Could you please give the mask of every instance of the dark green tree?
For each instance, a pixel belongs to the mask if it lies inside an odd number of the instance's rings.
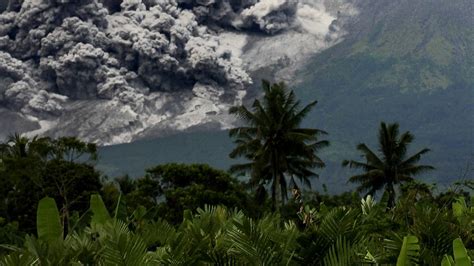
[[[61,206],[62,216],[66,226],[71,211],[84,211],[88,209],[87,202],[90,194],[100,191],[101,186],[99,174],[90,163],[96,160],[96,145],[83,142],[73,137],[66,137],[55,139],[34,137],[30,138],[16,134],[11,136],[8,140],[0,145],[0,217],[4,217],[8,223],[17,221],[21,229],[27,232],[33,231],[35,227],[35,207],[37,202],[45,196],[54,197]]]
[[[43,194],[48,196],[54,198],[60,208],[61,216],[64,228],[68,230],[70,226],[70,217],[73,212],[84,213],[89,207],[90,195],[100,192],[102,187],[100,179],[100,173],[94,169],[94,167],[86,163],[77,163],[57,159],[53,159],[45,163],[44,172],[41,174],[42,178],[42,184]]]
[[[194,211],[199,207],[207,205],[222,205],[233,208],[252,210],[248,205],[249,203],[248,196],[243,185],[227,173],[223,171],[215,169],[203,164],[193,164],[189,165],[181,164],[172,163],[157,166],[147,170],[146,176],[135,181],[133,185],[134,190],[124,196],[127,204],[131,209],[135,209],[140,205],[146,207],[148,210],[155,209],[158,217],[163,218],[175,224],[181,222],[183,218],[183,211],[188,210]],[[121,183],[125,181],[122,178]]]
[[[314,128],[302,128],[301,123],[318,101],[314,101],[301,108],[301,103],[296,98],[294,92],[287,89],[284,83],[271,84],[267,81],[263,81],[262,86],[264,94],[262,101],[255,100],[250,111],[246,106],[235,106],[230,109],[230,113],[235,115],[242,120],[245,125],[230,130],[230,137],[234,138],[235,148],[230,154],[231,158],[244,157],[249,162],[232,166],[230,171],[241,174],[250,173],[250,184],[254,187],[258,187],[257,191],[264,191],[261,189],[271,184],[272,209],[276,209],[278,200],[285,202],[288,196],[288,186],[298,187],[295,178],[310,188],[310,182],[309,178],[318,176],[313,169],[324,167],[324,163],[315,153],[322,148],[328,146],[329,142],[324,140],[319,140],[319,136],[328,134],[324,131]]]
[[[367,145],[362,143],[357,146],[357,150],[359,150],[365,158],[365,162],[361,162],[352,160],[343,160],[343,166],[348,166],[352,168],[362,169],[364,173],[350,177],[349,181],[353,183],[359,183],[358,191],[373,195],[376,191],[384,189],[388,196],[388,201],[387,206],[390,208],[394,206],[396,197],[395,187],[402,183],[413,181],[415,176],[434,168],[429,165],[417,165],[422,155],[431,150],[425,148],[411,156],[407,155],[408,146],[413,142],[414,137],[410,132],[406,132],[400,135],[398,123],[390,124],[387,125],[382,121],[379,131],[378,140],[379,155],[367,147]]]
[[[28,232],[34,230],[35,224],[36,203],[44,196],[41,184],[41,174],[44,170],[44,165],[47,155],[48,138],[29,138],[15,134],[8,137],[6,141],[0,145],[0,216],[4,217],[7,222],[18,222],[21,229]]]

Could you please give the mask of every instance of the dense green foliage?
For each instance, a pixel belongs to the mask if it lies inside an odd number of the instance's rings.
[[[231,155],[244,157],[250,161],[232,169],[251,172],[250,180],[239,180],[228,173],[202,164],[164,164],[148,169],[142,178],[132,179],[126,176],[110,181],[95,170],[96,146],[73,138],[27,138],[16,134],[0,146],[0,265],[400,265],[471,265],[474,254],[474,182],[467,178],[454,184],[447,190],[439,192],[437,187],[414,179],[417,173],[433,167],[417,164],[427,148],[408,156],[408,145],[415,139],[409,131],[399,135],[398,124],[381,124],[379,139],[379,155],[363,143],[358,146],[366,161],[344,161],[345,165],[362,168],[363,172],[348,179],[361,183],[360,190],[370,192],[362,198],[357,191],[334,195],[327,194],[327,187],[323,186],[324,193],[302,190],[296,181],[307,184],[314,168],[325,166],[315,152],[329,143],[317,139],[324,132],[317,129],[301,128],[300,123],[316,102],[301,108],[293,93],[286,90],[283,84],[264,83],[265,96],[262,104],[256,101],[251,112],[242,105],[231,110],[245,119],[248,125],[230,131],[237,145]],[[385,188],[382,197],[374,197],[375,192]],[[276,210],[277,193],[283,194]],[[266,191],[269,187],[272,191],[270,197]]]
[[[69,184],[66,196],[54,190],[43,190],[51,196],[39,201],[39,205],[23,206],[38,213],[30,223],[36,224],[36,232],[10,218],[0,220],[0,265],[66,265],[77,264],[124,265],[152,265],[169,264],[192,265],[200,264],[235,265],[247,264],[256,265],[360,265],[409,265],[414,262],[427,265],[459,265],[473,257],[474,240],[474,198],[470,196],[473,186],[472,180],[455,184],[446,192],[435,194],[436,187],[412,180],[401,185],[394,208],[387,208],[390,203],[388,192],[379,201],[369,197],[361,198],[356,192],[333,196],[307,191],[293,190],[293,198],[280,208],[280,213],[271,212],[271,201],[267,199],[262,202],[257,200],[254,193],[228,174],[204,165],[167,164],[148,169],[145,177],[136,180],[125,177],[103,183],[100,191],[103,196],[92,195],[85,205],[82,199],[81,207],[65,215],[65,199],[78,197],[85,198],[85,194],[77,191],[86,184],[58,181],[54,184]],[[75,180],[73,173],[83,173],[79,168],[92,165],[59,160],[71,167],[57,168],[48,175],[54,180]],[[7,175],[9,154],[2,162],[2,172]],[[56,161],[50,158],[38,166],[42,167]],[[210,208],[208,204],[222,205]],[[11,200],[7,196],[3,202]]]
[[[194,210],[199,207],[207,205],[222,205],[231,208],[235,208],[244,209],[251,205],[249,195],[245,190],[244,185],[232,177],[226,172],[214,169],[206,165],[198,164],[189,165],[177,164],[171,163],[157,166],[147,170],[145,177],[134,180],[127,177],[117,179],[118,184],[124,199],[128,203],[128,208],[132,210],[137,209],[140,205],[150,210],[149,215],[157,216],[174,224],[182,222],[184,210]],[[248,212],[255,213],[250,207]],[[257,205],[254,209],[258,209]]]
[[[7,223],[18,222],[21,229],[26,232],[32,232],[35,227],[35,215],[37,202],[45,196],[52,196],[60,206],[62,215],[66,217],[64,221],[68,223],[69,215],[75,211],[85,212],[88,208],[88,199],[90,194],[99,192],[101,188],[100,175],[94,168],[92,164],[96,158],[96,145],[81,142],[75,138],[65,137],[54,140],[47,138],[35,138],[29,139],[15,134],[0,146],[0,215]]]
[[[369,196],[358,204],[329,208],[322,203],[315,208],[303,208],[301,219],[287,220],[276,214],[265,214],[259,219],[250,218],[240,211],[219,207],[206,206],[193,212],[185,211],[183,221],[175,227],[161,219],[149,219],[135,213],[129,216],[121,214],[120,210],[125,201],[119,200],[112,213],[107,210],[99,195],[91,195],[89,222],[64,235],[60,214],[52,198],[46,197],[40,201],[37,213],[37,236],[28,235],[23,246],[0,245],[8,252],[0,257],[0,265],[92,265],[292,265],[413,265],[417,263],[424,265],[470,265],[473,254],[473,230],[474,208],[468,207],[462,197],[457,198],[453,205],[440,207],[420,200],[407,207],[402,198],[391,212],[386,212],[386,202],[376,202]],[[411,212],[411,217],[406,217],[407,212]],[[463,219],[470,223],[463,224]],[[313,219],[305,219],[309,215]]]

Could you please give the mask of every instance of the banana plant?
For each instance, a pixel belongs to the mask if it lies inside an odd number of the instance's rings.
[[[105,223],[111,220],[111,216],[106,208],[104,203],[102,199],[99,195],[91,195],[90,204],[90,210],[92,211],[93,215],[91,219],[91,226],[94,226],[105,225]]]
[[[63,227],[61,223],[59,212],[54,199],[46,197],[39,201],[37,212],[37,237],[26,235],[25,240],[24,249],[16,248],[13,253],[3,258],[2,264],[9,265],[24,265],[23,263],[31,262],[30,265],[67,265],[77,261],[77,254],[73,252],[63,234]]]
[[[461,233],[468,239],[474,239],[474,206],[468,207],[464,197],[458,197],[452,204],[452,211],[458,222],[462,231]],[[472,197],[470,201],[474,202],[474,197]]]
[[[396,262],[396,266],[402,266],[417,265],[419,261],[420,253],[420,246],[418,238],[416,236],[410,235],[406,236],[402,239],[400,235],[393,233],[392,239],[385,239],[385,246],[388,251],[394,252],[398,251],[398,256]]]
[[[453,248],[454,260],[452,256],[445,254],[441,263],[441,266],[472,266],[474,262],[471,259],[468,255],[467,251],[461,239],[459,238],[458,238],[453,241]]]
[[[56,203],[54,199],[49,197],[44,197],[39,203],[37,213],[37,230],[38,238],[50,244],[52,244],[62,240],[63,238],[63,229],[61,224],[59,212],[57,208]]]
[[[415,236],[410,235],[405,237],[404,236],[403,242],[398,259],[397,260],[397,266],[401,266],[416,265],[418,262],[419,254],[420,250],[420,246],[418,242],[418,238]]]

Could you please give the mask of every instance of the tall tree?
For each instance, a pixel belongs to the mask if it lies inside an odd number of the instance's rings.
[[[41,184],[42,180],[41,174],[44,170],[44,160],[46,156],[47,138],[28,138],[19,134],[9,135],[7,140],[0,144],[0,216],[6,218],[7,221],[18,221],[22,229],[27,231],[34,230],[35,206],[38,201],[43,197]]]
[[[366,161],[362,162],[351,160],[347,160],[343,161],[343,166],[347,166],[364,170],[364,173],[350,177],[349,181],[353,183],[359,183],[358,189],[360,192],[367,191],[367,194],[373,195],[378,190],[384,189],[388,196],[388,207],[392,208],[395,204],[396,193],[395,192],[395,186],[401,183],[414,180],[414,176],[435,168],[428,165],[417,165],[422,155],[430,151],[429,149],[425,148],[411,156],[407,155],[408,146],[413,142],[414,136],[408,131],[400,135],[399,132],[399,124],[397,123],[386,125],[383,121],[380,126],[378,138],[379,154],[378,155],[362,143],[357,146],[357,150],[361,152]]]
[[[66,224],[71,211],[85,211],[88,207],[87,201],[90,194],[98,192],[101,188],[100,175],[89,163],[93,163],[97,157],[95,144],[86,143],[72,137],[66,137],[55,139],[44,137],[36,137],[30,138],[16,134],[9,137],[7,141],[0,144],[0,217],[4,217],[9,221],[18,221],[22,229],[26,231],[34,231],[36,204],[41,198],[47,195],[55,198],[62,206],[61,211]]]
[[[328,146],[329,142],[324,140],[318,140],[319,136],[328,134],[321,130],[313,128],[302,128],[301,123],[318,101],[312,102],[302,108],[293,91],[288,91],[284,83],[272,84],[264,80],[262,86],[264,93],[263,100],[255,100],[250,111],[246,106],[235,106],[230,109],[230,113],[235,115],[247,125],[230,130],[230,137],[235,139],[234,143],[238,146],[229,154],[231,158],[245,157],[249,162],[232,166],[230,171],[241,174],[250,173],[250,184],[254,187],[258,187],[257,191],[262,191],[265,186],[271,183],[272,209],[276,208],[279,196],[283,203],[287,198],[288,178],[291,185],[297,187],[296,179],[310,187],[310,182],[309,178],[318,176],[312,169],[324,167],[324,163],[315,153],[322,148]]]

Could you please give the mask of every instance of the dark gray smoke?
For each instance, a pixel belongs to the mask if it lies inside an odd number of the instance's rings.
[[[162,0],[148,7],[140,1],[122,1],[120,12],[108,16],[108,10],[95,0],[69,1],[27,0],[22,3],[20,10],[3,12],[0,16],[0,67],[3,79],[1,91],[3,104],[21,110],[28,105],[36,91],[42,90],[48,93],[67,96],[70,100],[83,99],[114,99],[127,100],[131,94],[147,94],[151,91],[169,91],[187,89],[192,89],[195,84],[208,84],[230,88],[242,88],[249,80],[245,72],[238,67],[233,66],[232,58],[227,53],[221,54],[217,52],[218,43],[205,27],[200,26],[192,12],[179,8],[175,0]],[[48,97],[42,95],[43,102]]]
[[[248,0],[244,1],[184,0],[144,0],[104,1],[104,5],[97,0],[10,0],[1,4],[5,10],[0,16],[0,51],[4,54],[0,58],[2,67],[17,65],[14,69],[21,70],[23,77],[6,70],[1,76],[10,82],[2,82],[1,98],[4,105],[23,110],[33,96],[26,97],[39,89],[49,93],[67,96],[69,100],[92,99],[123,99],[124,94],[147,94],[151,91],[172,91],[192,88],[198,83],[230,88],[241,88],[250,81],[247,75],[240,67],[234,65],[232,57],[229,53],[218,52],[219,41],[203,25],[218,25],[243,29],[256,29],[269,33],[274,33],[290,27],[295,16],[297,0]]]
[[[222,37],[221,33],[227,29],[234,31],[256,31],[263,38],[298,26],[297,14],[304,5],[299,5],[297,0],[59,0],[0,0],[0,112],[12,112],[21,116],[22,121],[37,123],[39,129],[30,134],[55,134],[59,132],[70,134],[101,143],[116,143],[130,141],[132,137],[153,126],[158,131],[167,127],[180,130],[203,123],[219,123],[225,127],[231,124],[226,117],[228,106],[240,103],[251,80],[242,62],[234,53],[240,54],[242,47],[232,46],[233,38],[241,45],[242,34]]]
[[[179,8],[192,11],[196,17],[197,21],[201,24],[209,26],[214,26],[244,30],[260,31],[269,34],[274,34],[290,28],[295,22],[298,0],[176,0]],[[135,8],[141,4],[146,8],[150,8],[158,4],[160,0],[126,1],[101,0],[111,13],[119,12],[125,8]]]
[[[192,10],[199,20],[205,23],[218,25],[226,27],[232,27],[238,29],[248,29],[266,32],[266,33],[273,34],[291,27],[295,19],[298,1],[296,0],[245,0],[241,1],[223,0],[178,0],[180,7],[186,8]]]

